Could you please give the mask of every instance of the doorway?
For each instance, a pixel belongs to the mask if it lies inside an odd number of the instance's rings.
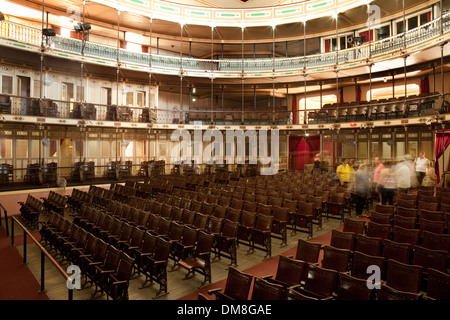
[[[31,81],[30,77],[18,76],[17,79],[18,79],[17,84],[17,95],[21,97],[20,108],[20,114],[23,115],[27,115],[30,104],[31,86]]]

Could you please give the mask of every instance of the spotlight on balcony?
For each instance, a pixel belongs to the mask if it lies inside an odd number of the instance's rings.
[[[43,29],[43,32],[42,30],[44,36],[51,37],[57,36],[56,35],[56,31],[54,29],[50,29],[46,28],[47,29]]]
[[[89,23],[79,23],[76,25],[74,25],[75,32],[78,34],[78,33],[87,31],[91,29],[91,24]]]
[[[5,19],[5,17],[3,13],[1,11],[0,14],[0,21],[6,20]]]

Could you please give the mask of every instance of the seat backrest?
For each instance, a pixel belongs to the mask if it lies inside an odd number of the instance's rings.
[[[339,273],[339,280],[337,288],[336,297],[337,300],[370,300],[372,296],[372,290],[368,288],[366,280],[360,279],[349,275],[345,273]]]
[[[161,237],[157,237],[156,245],[153,257],[155,261],[167,261],[169,257],[171,250],[172,245],[171,242],[166,240]]]
[[[338,272],[330,269],[322,268],[314,264],[308,264],[307,269],[307,276],[304,287],[307,291],[311,292],[321,298],[333,296],[332,295],[335,291],[336,293]]]
[[[353,254],[352,261],[351,276],[362,279],[366,279],[369,277],[370,273],[367,272],[369,266],[377,266],[381,272],[381,275],[384,275],[385,258],[380,256],[373,256],[362,253],[356,250]]]
[[[143,238],[141,249],[141,252],[144,253],[153,253],[155,249],[158,236],[153,234],[149,232],[145,232]]]
[[[324,246],[323,251],[323,258],[321,264],[323,268],[334,270],[338,272],[345,272],[349,270],[349,264],[351,255],[351,251],[346,249],[341,249],[329,246]]]
[[[445,216],[443,211],[437,211],[421,210],[420,215],[420,219],[424,219],[432,221],[444,221],[444,218]]]
[[[182,220],[181,218],[181,223],[187,225],[192,225],[194,221],[195,217],[195,212],[187,209],[184,209],[183,211]]]
[[[394,226],[398,226],[407,229],[415,229],[416,227],[416,218],[414,217],[404,217],[399,215],[395,215],[393,220],[393,224]]]
[[[354,249],[356,234],[352,232],[344,232],[333,229],[330,244],[331,246],[336,248],[345,249],[353,251]]]
[[[234,238],[237,237],[238,230],[239,224],[238,222],[234,222],[226,219],[223,222],[223,226],[221,234],[224,237]]]
[[[102,268],[104,270],[113,270],[113,271],[117,270],[121,254],[121,251],[111,245],[111,246],[108,247],[105,259]]]
[[[407,208],[416,208],[416,202],[415,200],[411,200],[403,199],[399,198],[401,199],[397,199],[397,206]]]
[[[271,283],[259,277],[255,277],[251,300],[287,300],[287,291],[285,287],[281,285],[277,284]]]
[[[368,255],[376,256],[380,256],[381,254],[382,243],[382,239],[369,237],[365,235],[357,235],[356,237],[355,250],[364,253]]]
[[[420,291],[420,287],[423,269],[423,266],[405,264],[395,260],[389,258],[387,265],[386,285],[400,291],[404,291],[413,293],[417,293]]]
[[[442,272],[447,272],[448,263],[450,260],[450,254],[446,251],[436,250],[432,250],[419,246],[415,246],[413,250],[413,265],[419,265],[423,267],[423,272],[427,273],[429,268],[435,269]]]
[[[320,251],[322,246],[320,243],[312,243],[302,239],[298,239],[298,243],[295,258],[296,260],[300,260],[304,261],[308,263],[317,263],[319,258]]]
[[[432,268],[428,269],[427,289],[426,293],[428,298],[429,297],[433,298],[437,300],[450,300],[450,275],[448,274]]]
[[[162,206],[161,212],[161,216],[165,218],[170,218],[172,213],[172,205],[164,203]]]
[[[231,221],[238,222],[240,219],[241,211],[240,209],[236,209],[231,207],[229,207],[226,209],[226,213],[224,218]]]
[[[450,252],[450,234],[438,234],[431,232],[427,231],[423,231],[422,234],[421,246],[428,249],[435,250],[441,250],[445,251]]]
[[[134,226],[131,225],[125,222],[124,222],[122,226],[121,231],[119,237],[120,240],[129,241],[133,232]]]
[[[387,213],[371,212],[369,219],[373,222],[375,223],[382,224],[391,224],[391,220],[392,220],[394,215],[392,214]]]
[[[275,220],[282,222],[286,222],[287,224],[289,217],[289,209],[285,207],[272,206],[272,214]]]
[[[421,216],[419,223],[419,230],[420,230],[422,234],[424,231],[428,231],[437,234],[444,234],[446,227],[446,222],[444,221],[438,221],[430,220],[426,219]]]
[[[218,234],[221,232],[223,225],[223,219],[217,218],[213,216],[211,216],[208,220],[208,224],[205,231],[212,234]]]
[[[202,256],[202,258],[209,258],[209,254],[210,254],[213,243],[214,238],[213,236],[202,231],[200,231],[198,235],[195,253],[196,256]]]
[[[380,238],[384,239],[388,239],[390,238],[391,230],[391,225],[389,224],[380,224],[370,221],[367,224],[367,231],[366,235],[370,237]]]
[[[143,240],[144,232],[145,234],[144,230],[138,228],[134,228],[129,242],[131,247],[140,247],[141,244]]]
[[[167,237],[169,240],[176,241],[181,239],[183,231],[183,226],[180,224],[174,221],[171,221],[170,223],[170,227]]]
[[[306,275],[307,264],[305,261],[297,260],[287,257],[283,255],[280,255],[279,258],[277,270],[275,277],[275,279],[281,282],[285,285],[291,286],[300,284]]]
[[[115,276],[118,281],[129,281],[131,277],[133,271],[134,265],[134,259],[130,257],[127,253],[123,252],[121,252],[118,267]]]
[[[101,239],[97,239],[96,246],[91,258],[94,262],[103,262],[106,256],[107,251],[109,246],[110,245]]]
[[[411,254],[412,245],[408,243],[399,243],[388,239],[384,239],[383,241],[383,245],[382,254],[384,258],[389,259],[394,259],[400,262],[405,263],[409,263],[410,258]]]
[[[344,218],[344,221],[343,232],[352,232],[356,234],[364,234],[365,232],[365,230],[366,222],[362,220],[362,221],[346,218]]]
[[[256,220],[256,218],[257,214],[253,212],[243,211],[242,211],[241,215],[240,224],[241,226],[246,227],[254,227]]]
[[[204,230],[206,228],[209,216],[204,214],[200,213],[197,212],[195,215],[193,226],[196,228]]]
[[[242,272],[233,267],[230,266],[228,272],[227,280],[225,285],[224,294],[232,299],[237,300],[248,300],[249,293],[250,289],[253,279],[253,275]]]
[[[397,215],[399,215],[405,217],[412,217],[416,218],[418,215],[418,209],[414,208],[409,208],[398,206],[397,209]]]
[[[376,299],[379,300],[419,300],[420,296],[420,294],[416,293],[400,291],[390,287],[384,284],[381,284],[381,288],[378,290],[376,290]]]
[[[244,211],[251,212],[256,212],[258,207],[258,203],[255,202],[245,201],[244,202],[242,210]]]
[[[417,208],[419,210],[437,211],[439,210],[439,203],[435,202],[434,203],[430,202],[418,201]]]
[[[260,215],[271,215],[272,211],[272,205],[268,204],[267,205],[260,203],[259,202],[257,212]]]
[[[401,243],[408,243],[414,246],[419,244],[420,230],[416,229],[408,229],[397,226],[393,226],[393,241]]]
[[[298,202],[298,212],[304,215],[308,215],[309,216],[313,214],[314,206],[314,204],[309,202],[299,201]]]
[[[183,229],[182,240],[182,244],[186,246],[192,246],[196,243],[199,233],[196,229],[193,229],[187,226],[184,226]]]
[[[256,220],[255,229],[256,230],[266,232],[271,230],[273,221],[273,216],[262,215],[258,215]]]

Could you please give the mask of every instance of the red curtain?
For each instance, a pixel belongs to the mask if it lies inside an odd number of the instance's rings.
[[[429,82],[428,77],[425,77],[421,79],[420,86],[420,93],[422,94],[426,94],[430,93],[429,88]]]
[[[340,88],[340,93],[339,93],[340,95],[339,100],[341,104],[344,103],[344,100],[343,87]]]
[[[313,135],[306,137],[307,143],[309,145],[311,152],[312,153],[316,153],[320,152],[320,135],[316,134],[317,135]]]
[[[361,89],[359,85],[357,87],[356,102],[360,102],[361,100]]]
[[[330,39],[326,40],[325,41],[325,52],[330,52]]]
[[[55,140],[51,140],[50,143],[49,152],[49,156],[51,157],[56,153],[57,149],[57,141]]]
[[[365,39],[363,43],[366,43],[370,41],[373,41],[373,33],[374,35],[373,31],[375,30],[371,29],[369,35],[369,31],[361,32],[359,34],[360,37],[365,37]]]
[[[303,137],[301,136],[289,136],[289,160],[290,158],[289,165],[289,169],[292,170],[300,170],[299,155],[299,149],[300,141],[301,143]]]
[[[312,135],[305,138],[304,136],[289,136],[289,158],[290,156],[289,169],[292,170],[304,170],[305,164],[311,164],[315,153],[320,152],[320,135]]]
[[[443,136],[442,132],[436,132],[435,153],[436,164],[435,165],[435,170],[437,178],[437,184],[439,184],[440,180],[440,176],[439,161],[438,163],[439,158],[443,155],[445,150],[450,144],[450,131],[445,131],[445,133]]]
[[[293,124],[297,124],[298,123],[298,119],[297,104],[297,98],[298,97],[294,96],[292,102],[292,108],[293,120]]]

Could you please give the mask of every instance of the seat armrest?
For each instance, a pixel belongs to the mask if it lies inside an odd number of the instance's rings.
[[[208,294],[210,295],[215,294],[221,291],[223,289],[221,288],[218,288],[214,289],[208,290]]]

